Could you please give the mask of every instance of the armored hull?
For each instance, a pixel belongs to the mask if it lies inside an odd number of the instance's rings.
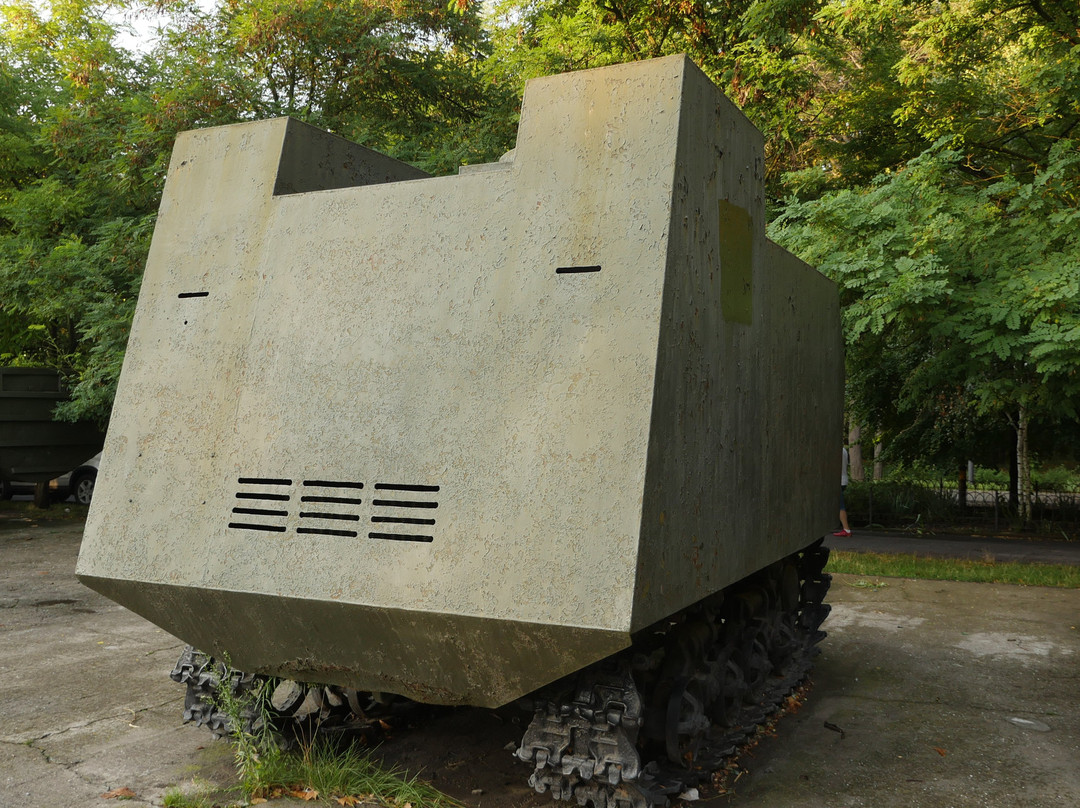
[[[183,133],[176,142],[77,570],[82,581],[195,645],[246,671],[444,704],[503,705],[628,648],[641,633],[796,555],[832,527],[836,516],[842,381],[838,296],[832,283],[764,237],[762,136],[688,59],[670,58],[534,80],[526,88],[516,149],[501,162],[438,178],[292,120],[282,119]]]

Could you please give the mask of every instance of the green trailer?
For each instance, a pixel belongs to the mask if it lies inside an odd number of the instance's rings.
[[[73,422],[56,421],[53,414],[57,405],[69,397],[59,372],[50,368],[26,367],[1,367],[0,372],[0,481],[5,484],[15,481],[38,483],[40,489],[51,480],[73,469],[101,450],[105,434],[91,421]]]

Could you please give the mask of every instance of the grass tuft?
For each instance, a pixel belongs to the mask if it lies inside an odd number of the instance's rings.
[[[242,789],[249,794],[256,793],[263,784],[265,770],[274,765],[275,760],[283,754],[273,730],[270,708],[270,680],[258,679],[251,689],[238,695],[231,685],[235,673],[226,659],[216,696],[217,707],[229,717],[230,730],[229,734],[234,746],[234,758]]]
[[[352,797],[364,802],[393,806],[411,805],[415,808],[456,808],[460,803],[443,794],[430,785],[397,769],[385,769],[372,760],[371,751],[354,745],[340,747],[325,739],[317,739],[294,750],[272,757],[262,769],[260,786],[253,795],[270,797],[308,791],[337,802],[341,797]]]
[[[237,696],[229,685],[234,671],[226,663],[218,693],[218,706],[230,719],[235,762],[243,791],[255,802],[282,796],[291,796],[343,805],[410,806],[414,808],[459,808],[461,803],[443,794],[432,786],[398,769],[384,769],[372,760],[370,751],[354,745],[341,746],[315,734],[292,749],[283,749],[274,730],[270,704],[273,682],[259,679],[252,689]],[[178,804],[175,808],[190,808]]]
[[[826,572],[874,577],[878,576],[971,582],[982,582],[1066,588],[1080,588],[1080,567],[1066,565],[999,562],[992,558],[970,559],[933,558],[907,554],[860,553],[832,550]]]
[[[202,782],[196,782],[187,790],[176,786],[168,788],[163,795],[162,802],[164,808],[229,808],[240,805],[235,800],[222,801],[222,793],[209,784]],[[246,804],[246,799],[242,802]]]

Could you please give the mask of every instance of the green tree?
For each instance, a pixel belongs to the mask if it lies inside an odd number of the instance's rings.
[[[766,136],[767,183],[774,201],[795,190],[801,197],[865,183],[884,170],[898,168],[944,137],[972,160],[971,169],[992,176],[1029,174],[1045,164],[1050,145],[1073,132],[1078,120],[1080,6],[1073,0],[735,0],[723,3],[622,0],[504,0],[494,8],[491,22],[501,75],[520,86],[529,77],[685,52],[735,101]]]
[[[44,364],[62,369],[73,389],[72,401],[60,408],[62,417],[108,419],[173,141],[180,130],[289,114],[441,173],[498,156],[512,140],[515,96],[483,74],[487,42],[473,10],[452,9],[434,0],[321,2],[269,0],[226,0],[209,14],[187,0],[131,5],[134,12],[151,8],[163,15],[158,44],[144,54],[119,48],[111,11],[130,7],[91,0],[54,0],[39,7],[25,0],[0,2],[0,292],[0,353],[4,362]]]
[[[954,0],[935,6],[908,30],[904,56],[895,67],[905,93],[894,117],[911,126],[928,142],[944,137],[970,160],[968,168],[986,178],[1007,173],[1026,177],[1047,166],[1049,152],[1061,139],[1076,136],[1080,115],[1080,5],[1073,0]]]
[[[184,3],[167,6],[172,13],[165,34],[165,50],[189,65],[204,63],[219,82],[229,87],[237,120],[290,115],[436,173],[452,172],[463,162],[487,161],[508,149],[513,137],[512,115],[517,99],[482,74],[490,45],[475,8],[437,0],[335,0],[224,0],[207,15]]]
[[[941,3],[918,0],[829,0],[815,13],[814,26],[803,33],[803,68],[815,76],[814,94],[801,111],[806,135],[800,166],[780,183],[804,199],[823,191],[862,185],[882,171],[899,168],[943,137],[967,158],[967,170],[983,180],[1003,175],[1026,176],[1047,165],[1049,150],[1058,140],[1074,136],[1080,117],[1080,72],[1074,67],[1080,60],[1080,6],[1071,0],[950,0]]]
[[[815,76],[805,69],[807,43],[815,28],[814,15],[821,0],[731,0],[725,3],[689,2],[647,2],[643,0],[503,0],[494,10],[491,20],[499,74],[504,81],[520,89],[528,78],[686,52],[718,86],[724,88],[761,130],[769,135],[766,148],[767,172],[771,182],[785,171],[802,166],[799,156],[808,133],[806,111],[814,94]]]
[[[147,250],[171,144],[177,130],[199,120],[200,107],[192,105],[179,115],[167,102],[175,87],[168,66],[116,46],[117,29],[106,17],[109,6],[83,0],[57,0],[41,9],[24,1],[0,5],[4,25],[0,33],[1,76],[9,77],[0,127],[13,147],[0,173],[0,277],[5,361],[53,365],[63,371],[73,389],[73,400],[61,408],[62,416],[107,421]]]
[[[1049,151],[1048,164],[1026,180],[1009,176],[983,183],[972,182],[964,154],[939,145],[863,189],[833,192],[809,202],[792,201],[770,229],[774,238],[830,275],[841,287],[853,408],[864,422],[902,438],[892,445],[893,456],[923,452],[934,443],[969,450],[973,417],[1008,421],[1015,433],[1019,461],[1022,517],[1030,500],[1029,428],[1032,420],[1075,419],[1080,393],[1080,207],[1080,151],[1072,141],[1060,141]]]

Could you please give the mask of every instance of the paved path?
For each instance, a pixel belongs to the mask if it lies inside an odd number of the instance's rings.
[[[866,531],[856,530],[851,537],[827,537],[826,544],[837,550],[863,552],[900,553],[930,556],[983,559],[993,557],[996,561],[1080,565],[1080,541],[1075,541],[979,536],[949,535],[924,535],[887,531]]]

